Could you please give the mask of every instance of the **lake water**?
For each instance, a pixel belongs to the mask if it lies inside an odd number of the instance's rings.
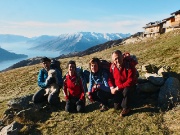
[[[24,42],[19,42],[21,43],[2,43],[1,42],[0,47],[8,51],[13,52],[17,54],[24,54],[28,55],[28,58],[24,58],[13,60],[11,60],[0,62],[0,71],[9,67],[18,62],[29,58],[33,58],[39,56],[46,56],[50,58],[52,58],[56,57],[60,55],[60,53],[56,51],[57,52],[51,51],[47,51],[33,50],[29,50],[30,46],[31,47],[33,46],[30,44],[28,44]]]

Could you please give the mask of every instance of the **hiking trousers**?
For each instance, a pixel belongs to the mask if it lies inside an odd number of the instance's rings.
[[[36,105],[36,103],[40,103],[45,101],[49,101],[47,102],[52,105],[57,105],[60,101],[59,95],[60,91],[61,90],[59,90],[54,93],[49,93],[49,94],[45,96],[45,89],[41,88],[43,89],[41,89],[35,93],[32,99],[32,100]]]
[[[108,100],[113,98],[113,94],[112,96],[111,92],[107,92],[102,90],[96,90],[96,91],[91,93],[92,98],[93,100],[101,103],[106,106],[108,106]]]
[[[65,110],[67,112],[71,112],[75,111],[80,112],[84,112],[85,106],[85,102],[79,99],[80,98],[73,97],[69,97],[69,100],[66,101]]]
[[[131,104],[132,94],[135,87],[133,86],[131,87],[127,87],[122,90],[115,91],[117,92],[114,94],[114,109],[118,110],[119,108],[120,110],[120,105],[123,109],[127,109],[131,107]]]

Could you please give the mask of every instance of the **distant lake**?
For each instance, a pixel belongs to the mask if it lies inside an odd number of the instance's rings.
[[[28,58],[24,58],[13,60],[11,60],[0,62],[0,71],[9,67],[16,63],[29,58],[33,58],[39,56],[46,56],[50,58],[52,58],[56,57],[60,55],[60,52],[54,51],[47,51],[33,50],[29,50],[30,46],[31,47],[33,46],[30,44],[28,44],[24,42],[19,42],[17,43],[0,43],[0,47],[10,52],[12,52],[18,54],[24,54],[28,55]]]

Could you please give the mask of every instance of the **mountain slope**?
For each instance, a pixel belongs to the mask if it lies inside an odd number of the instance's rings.
[[[120,40],[114,40],[103,43],[89,48],[83,51],[79,52],[71,53],[64,55],[64,54],[57,57],[55,58],[58,59],[73,57],[81,57],[83,56],[92,54],[97,52],[102,51],[106,49],[110,48],[119,44],[122,43],[123,39],[118,39]]]
[[[86,108],[86,112],[81,114],[77,113],[66,113],[64,110],[64,99],[62,91],[60,94],[62,102],[61,108],[48,108],[35,113],[33,119],[16,118],[14,120],[26,125],[21,129],[21,134],[53,134],[87,134],[91,135],[98,134],[135,134],[139,135],[150,134],[163,134],[161,135],[170,134],[179,134],[180,125],[180,121],[179,117],[180,113],[180,108],[175,108],[167,112],[159,112],[154,104],[148,102],[141,104],[136,104],[134,108],[132,108],[132,113],[128,117],[120,118],[119,115],[121,110],[116,111],[112,108],[105,112],[100,112],[99,109],[98,103],[87,104]],[[63,76],[67,71],[67,62],[70,60],[75,60],[77,65],[78,66],[82,66],[84,68],[88,68],[89,60],[93,57],[97,57],[109,60],[111,60],[111,52],[114,50],[119,49],[123,52],[127,51],[137,56],[139,62],[138,67],[140,67],[144,64],[154,64],[158,66],[161,65],[167,65],[171,67],[172,72],[176,74],[180,80],[180,53],[179,55],[180,47],[180,31],[173,31],[162,35],[155,38],[149,38],[135,44],[117,45],[111,48],[105,50],[81,57],[74,57],[59,59],[61,62],[61,66],[63,70]],[[0,116],[2,116],[3,112],[7,107],[7,102],[12,98],[35,93],[39,88],[37,84],[37,73],[41,68],[42,64],[36,64],[38,65],[29,66],[16,69],[1,73],[0,74],[0,108]],[[138,97],[136,101],[141,101]]]
[[[55,39],[58,37],[56,36],[42,35],[43,36],[36,37],[30,38],[32,39],[27,40],[27,43],[33,44],[34,46],[40,44],[42,44]]]
[[[29,56],[22,54],[17,54],[10,52],[7,51],[7,50],[0,48],[0,62],[7,60],[11,60],[21,58],[25,58]]]
[[[106,33],[104,34],[100,33],[88,32],[78,32],[80,33],[67,34],[63,34],[61,35],[57,38],[48,42],[44,43],[30,49],[48,50],[54,50],[59,51],[64,54],[65,53],[80,51],[82,51],[90,47],[106,42],[111,40],[115,40],[125,38],[131,35],[129,34],[114,33],[110,34]]]
[[[118,40],[108,41],[108,42],[98,45],[94,46],[89,48],[84,51],[81,52],[71,53],[65,55],[61,55],[55,58],[55,59],[59,59],[73,57],[81,57],[87,55],[93,54],[93,53],[101,51],[106,49],[109,48],[113,47],[113,46],[118,44],[122,42],[124,40],[120,39]],[[14,64],[7,68],[1,71],[2,72],[10,70],[17,68],[24,67],[22,66],[27,66],[36,64],[40,62],[40,58],[31,58],[29,59],[23,60],[15,64]]]

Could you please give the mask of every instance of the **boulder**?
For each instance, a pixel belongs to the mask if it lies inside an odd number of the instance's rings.
[[[149,73],[157,73],[158,69],[155,65],[149,64],[145,64],[147,65],[142,65],[142,71]]]
[[[137,86],[137,90],[140,92],[151,92],[149,93],[153,92],[157,92],[158,91],[160,87],[156,86],[149,82],[145,82],[147,83],[138,84]]]
[[[139,84],[148,82],[148,80],[146,78],[138,77],[137,83]]]
[[[8,125],[3,128],[2,129],[0,133],[0,135],[17,135],[20,130],[23,126],[23,125],[15,121],[14,121],[9,125]]]
[[[170,71],[170,67],[168,66],[164,66],[160,68],[157,73],[158,73],[159,76],[164,76],[162,77],[167,78]]]
[[[30,104],[31,99],[32,101],[33,94],[29,95],[28,95],[17,98],[11,99],[12,100],[8,101],[8,103],[7,103],[9,108],[11,108],[15,110],[20,110],[24,109],[29,108]]]
[[[180,83],[178,79],[173,77],[169,77],[165,82],[163,86],[161,86],[160,91],[158,97],[158,106],[163,109],[167,109],[171,106],[175,104],[176,102],[180,101]]]
[[[146,79],[151,76],[154,77],[160,77],[158,74],[154,73],[145,73],[144,75]]]
[[[164,83],[164,78],[163,77],[159,77],[149,76],[147,79],[153,84],[158,86],[162,86]]]

